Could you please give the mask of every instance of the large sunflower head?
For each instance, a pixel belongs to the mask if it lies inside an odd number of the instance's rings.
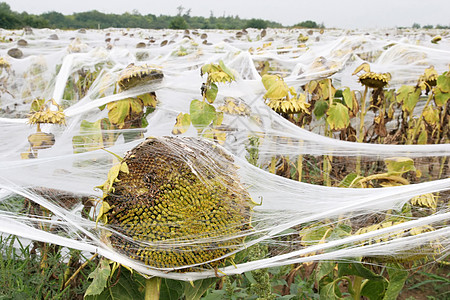
[[[240,185],[233,159],[211,142],[194,138],[162,137],[148,139],[127,153],[122,162],[124,172],[120,172],[103,200],[109,209],[104,215],[103,219],[114,233],[108,238],[111,246],[133,259],[141,261],[150,266],[158,268],[179,269],[191,265],[187,270],[194,270],[193,265],[207,264],[213,267],[218,266],[230,252],[239,249],[242,245],[246,231],[250,230],[250,219],[251,201],[249,193]]]

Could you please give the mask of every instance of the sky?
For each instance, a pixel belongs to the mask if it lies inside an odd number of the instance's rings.
[[[13,11],[35,14],[52,11],[60,12],[67,15],[76,12],[95,10],[105,13],[116,13],[120,14],[137,10],[140,14],[169,15],[177,15],[177,7],[182,6],[185,10],[190,9],[190,16],[202,16],[209,17],[212,12],[214,16],[238,16],[245,19],[260,18],[278,22],[286,26],[293,25],[306,20],[311,20],[323,24],[328,27],[355,29],[386,28],[410,26],[414,23],[422,25],[450,25],[450,1],[446,0],[244,0],[189,0],[185,1],[175,0],[160,0],[156,1],[148,0],[115,1],[111,0],[0,0],[9,4]]]

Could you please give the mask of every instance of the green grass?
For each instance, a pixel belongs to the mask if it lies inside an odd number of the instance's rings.
[[[64,289],[64,284],[80,265],[79,259],[84,259],[80,252],[72,250],[65,252],[61,251],[61,248],[47,244],[39,243],[32,243],[26,244],[19,239],[13,236],[4,237],[0,235],[0,299],[81,299],[89,283],[87,279],[88,274],[95,268],[95,264],[91,263],[79,273],[77,277]],[[45,261],[42,261],[40,253],[43,249],[47,253]]]

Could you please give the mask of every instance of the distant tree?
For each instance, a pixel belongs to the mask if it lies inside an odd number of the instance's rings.
[[[416,23],[415,22],[412,26],[413,29],[420,29],[421,28],[420,24]]]
[[[179,16],[175,16],[170,22],[169,28],[172,29],[187,29],[188,27],[188,25],[186,21],[183,17]]]
[[[312,28],[324,28],[323,22],[321,25],[319,25],[315,22],[310,20],[308,20],[299,23],[293,26],[295,27]]]
[[[265,20],[259,19],[250,19],[252,20],[248,20],[245,24],[245,28],[250,28],[263,29],[267,28],[267,22]]]
[[[68,21],[66,16],[65,16],[61,13],[53,11],[45,13],[44,13],[40,15],[40,16],[48,21],[50,27],[53,28],[60,28],[62,29],[67,28]]]
[[[434,27],[437,29],[449,29],[450,27],[448,26],[438,24]]]
[[[425,25],[421,28],[426,29],[433,29],[433,25]]]
[[[23,27],[23,23],[17,13],[11,11],[9,4],[5,3],[6,2],[1,2],[0,5],[0,28],[9,29],[11,29]]]

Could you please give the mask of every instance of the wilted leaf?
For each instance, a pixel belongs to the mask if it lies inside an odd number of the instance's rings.
[[[425,194],[413,197],[411,200],[411,204],[414,205],[416,205],[424,207],[428,207],[434,209],[436,209],[437,205],[437,201],[436,199],[437,197],[431,193],[427,193],[429,194]]]
[[[407,111],[405,112],[411,113],[415,107],[419,99],[421,93],[421,89],[417,87],[404,85],[398,89],[397,96],[397,102],[401,103],[402,105],[402,110]]]
[[[120,276],[118,280],[114,282],[104,290],[101,294],[97,295],[85,295],[84,300],[125,300],[144,299],[144,294],[143,292],[145,284],[145,279],[140,275],[135,275],[125,268],[122,268]],[[162,299],[174,299],[172,298],[161,298]],[[161,293],[162,296],[166,294]]]
[[[233,80],[235,80],[235,77],[232,71],[227,67],[226,66],[222,60],[220,60],[219,63],[220,66],[223,71]]]
[[[356,75],[358,73],[363,70],[367,73],[368,72],[370,72],[370,65],[368,63],[364,63],[362,64],[356,68],[354,72],[353,71],[352,75]]]
[[[108,113],[108,117],[111,122],[111,123],[119,125],[123,125],[124,122],[130,111],[130,100],[132,100],[132,98],[128,99],[125,99],[112,102],[107,104],[107,107],[109,111]]]
[[[323,117],[327,111],[329,106],[327,101],[323,100],[320,100],[315,103],[315,104],[313,112],[316,118],[319,119]]]
[[[192,124],[199,130],[203,129],[211,123],[216,117],[216,112],[214,106],[211,105],[202,101],[197,100],[193,100],[190,105],[190,116]]]
[[[435,97],[434,99],[437,106],[441,106],[445,105],[450,98],[450,77],[444,75],[440,75],[437,80],[437,84],[435,88]]]
[[[157,104],[156,94],[154,93],[148,93],[141,95],[137,96],[137,98],[141,100],[143,105],[145,106],[149,106],[155,108]]]
[[[191,119],[189,114],[179,113],[179,114],[176,119],[176,122],[172,131],[172,134],[178,135],[179,134],[185,133],[189,128],[191,124]]]
[[[318,263],[315,274],[315,278],[318,283],[323,277],[324,277],[331,273],[334,270],[335,264],[333,261],[322,261]]]
[[[209,103],[213,103],[215,100],[217,96],[218,90],[218,88],[216,84],[212,83],[207,89],[205,94],[206,98]]]
[[[289,90],[289,88],[281,77],[277,75],[270,75],[267,74],[263,75],[262,80],[263,84],[267,91],[265,95],[264,94],[264,99],[268,98],[273,100],[282,99],[288,96]]]
[[[332,130],[341,130],[347,128],[349,124],[349,112],[348,108],[343,105],[343,104],[336,102],[328,109],[327,113],[328,117],[327,118],[327,122]]]
[[[350,88],[345,88],[342,93],[343,95],[344,101],[347,107],[351,110],[353,109],[353,105],[354,99],[353,93],[351,92]]]
[[[427,106],[424,110],[422,114],[425,120],[428,124],[433,125],[437,124],[439,121],[439,110],[435,109],[431,106]]]
[[[330,235],[331,231],[331,227],[320,223],[314,225],[303,228],[299,233],[303,245],[308,246],[317,244],[328,237]]]
[[[416,171],[415,167],[414,166],[414,162],[411,158],[401,157],[392,157],[394,158],[389,158],[385,159],[385,162],[388,172],[389,175],[399,175],[405,173],[409,171]]]
[[[106,288],[108,279],[110,275],[111,270],[108,262],[106,259],[102,259],[97,267],[93,272],[89,274],[88,278],[92,278],[93,280],[92,282],[87,289],[85,293],[85,296],[92,295],[98,295],[102,293],[105,288]]]

